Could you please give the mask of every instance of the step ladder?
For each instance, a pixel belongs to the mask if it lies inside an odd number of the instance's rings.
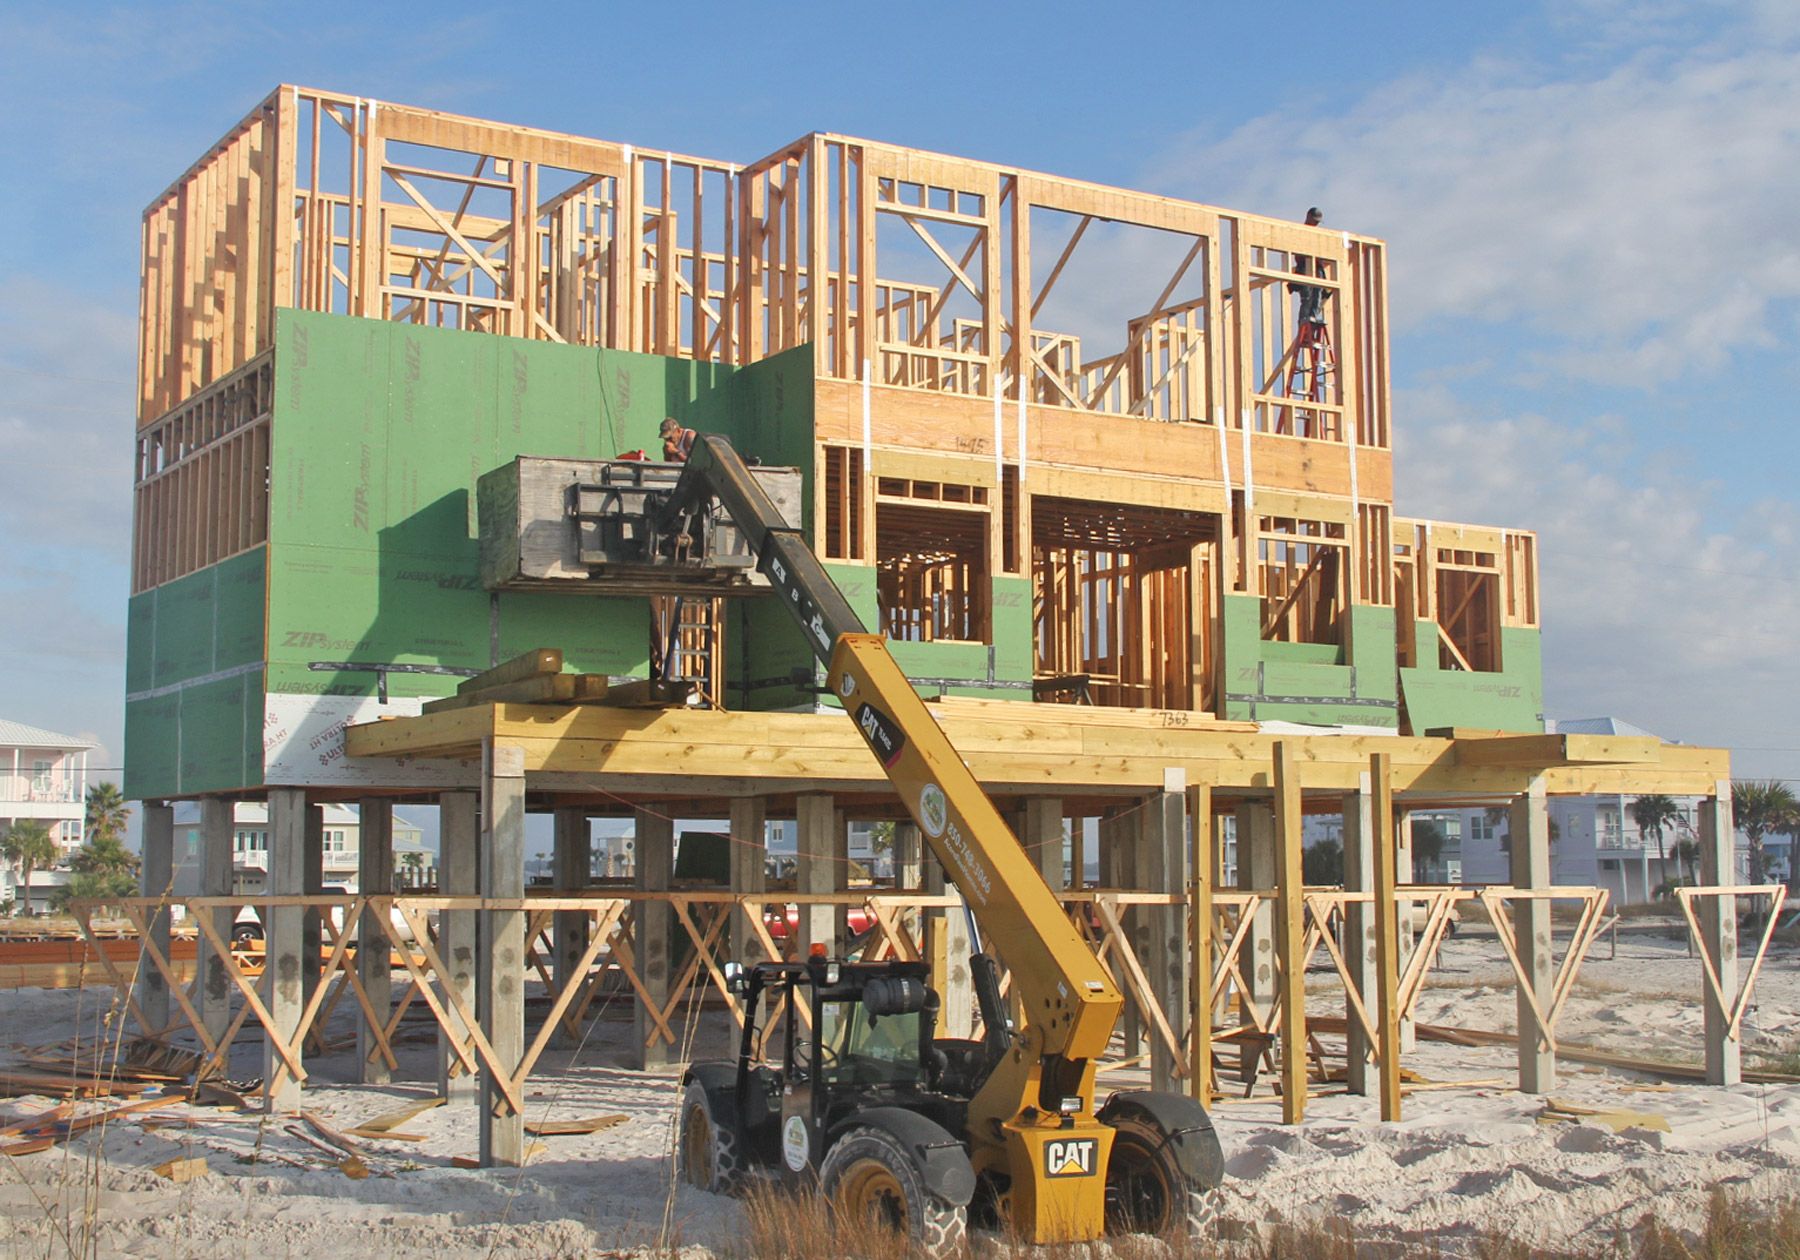
[[[1279,409],[1276,418],[1275,432],[1310,438],[1325,438],[1326,413],[1319,409],[1295,405],[1300,400],[1316,403],[1330,402],[1336,387],[1338,365],[1329,325],[1321,313],[1301,318],[1290,350],[1285,397],[1289,403]]]

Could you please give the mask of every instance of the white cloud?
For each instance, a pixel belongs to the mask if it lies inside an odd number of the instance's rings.
[[[1219,140],[1196,133],[1155,165],[1153,182],[1184,195],[1295,219],[1312,203],[1327,208],[1328,221],[1389,238],[1394,316],[1402,330],[1445,315],[1494,322],[1517,318],[1570,344],[1569,356],[1557,365],[1602,379],[1644,383],[1720,366],[1733,348],[1770,344],[1765,327],[1776,304],[1800,298],[1800,235],[1793,228],[1800,181],[1800,46],[1771,18],[1697,47],[1613,49],[1604,69],[1547,68],[1494,58],[1380,87],[1338,117],[1320,118],[1297,112],[1268,115]],[[1615,4],[1587,5],[1624,21]]]
[[[1800,677],[1792,668],[1793,627],[1800,623],[1800,564],[1793,549],[1770,544],[1793,531],[1782,504],[1774,516],[1753,508],[1731,532],[1708,526],[1714,505],[1683,468],[1641,456],[1629,437],[1600,422],[1575,427],[1531,414],[1472,418],[1464,404],[1443,390],[1428,390],[1401,397],[1409,423],[1396,455],[1397,511],[1409,515],[1523,525],[1539,532],[1547,705],[1552,716],[1620,716],[1671,738],[1693,743],[1747,746],[1738,773],[1793,775],[1800,762],[1790,714],[1800,710]]]

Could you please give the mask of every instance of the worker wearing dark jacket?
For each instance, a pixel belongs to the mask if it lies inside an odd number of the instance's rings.
[[[1320,286],[1290,282],[1289,289],[1299,296],[1299,324],[1325,324],[1324,305],[1328,290]],[[1324,260],[1316,260],[1308,255],[1295,253],[1293,257],[1293,271],[1300,275],[1325,276],[1327,264]],[[1308,209],[1305,221],[1308,226],[1319,226],[1322,222],[1322,212],[1318,207]]]

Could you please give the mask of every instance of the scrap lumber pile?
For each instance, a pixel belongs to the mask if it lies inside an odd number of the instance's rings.
[[[692,683],[640,678],[616,684],[605,674],[564,673],[564,654],[560,649],[540,647],[459,683],[456,695],[425,703],[423,713],[438,713],[495,703],[531,703],[642,708],[682,707],[688,703],[693,691]]]

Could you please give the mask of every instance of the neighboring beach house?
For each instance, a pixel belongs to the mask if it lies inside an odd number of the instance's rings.
[[[262,894],[265,890],[269,845],[268,807],[261,802],[239,802],[235,804],[232,848],[234,893]],[[357,858],[360,842],[360,817],[356,808],[331,802],[322,806],[323,884],[328,888],[357,892]],[[435,878],[437,855],[423,846],[421,828],[397,812],[393,820],[393,844],[397,879],[407,883],[431,883]],[[175,890],[178,895],[198,895],[200,827],[197,811],[178,815],[175,826]],[[409,852],[422,855],[416,866],[405,860]]]
[[[1639,828],[1631,813],[1634,795],[1592,795],[1554,799],[1550,802],[1552,877],[1557,884],[1607,887],[1614,906],[1643,904],[1653,899],[1656,890],[1667,882],[1689,877],[1677,855],[1677,845],[1694,840],[1699,797],[1672,797],[1678,813],[1659,840]],[[1507,845],[1508,819],[1483,808],[1425,812],[1415,815],[1415,828],[1423,819],[1436,823],[1445,835],[1442,850],[1431,871],[1421,871],[1420,878],[1475,885],[1510,883],[1510,855]],[[1651,732],[1615,717],[1547,721],[1549,733],[1660,738]],[[1738,877],[1746,870],[1744,845],[1739,841]],[[1781,870],[1770,874],[1781,879],[1786,862],[1780,862]],[[1778,861],[1771,845],[1771,864]]]
[[[0,718],[0,834],[19,821],[35,820],[43,824],[60,848],[59,862],[81,844],[89,757],[96,744],[86,739]],[[48,893],[62,879],[51,871],[34,869],[32,876],[33,903],[37,909],[46,909]],[[11,863],[0,860],[0,901],[17,900],[20,873]]]

